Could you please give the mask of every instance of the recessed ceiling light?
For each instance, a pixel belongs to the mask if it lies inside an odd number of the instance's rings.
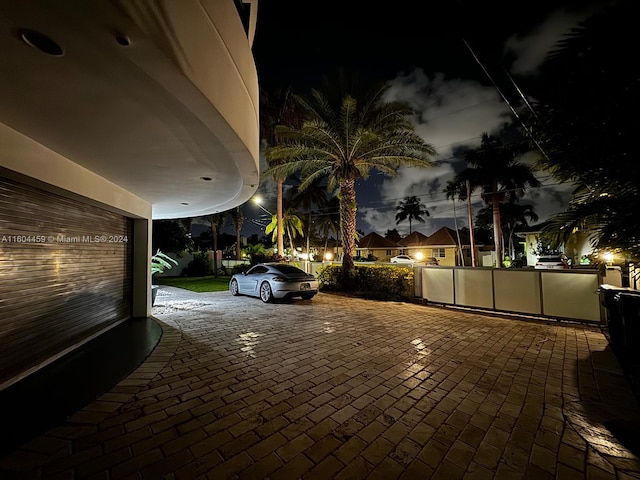
[[[212,179],[213,178],[209,177],[204,176],[199,178],[205,181],[211,181]]]
[[[118,44],[119,44],[123,46],[128,46],[132,43],[131,42],[128,36],[119,32],[115,32],[115,38]]]
[[[63,56],[64,52],[63,48],[48,36],[34,30],[22,28],[17,31],[21,39],[28,45],[47,55],[56,56]]]

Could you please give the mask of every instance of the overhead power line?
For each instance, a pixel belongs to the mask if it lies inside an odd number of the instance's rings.
[[[502,98],[521,125],[535,144],[538,149],[547,161],[549,158],[545,151],[535,137],[531,130],[521,118],[509,100],[504,94],[483,64],[470,45],[463,37],[462,40],[470,52],[474,59],[479,65],[498,93]]]

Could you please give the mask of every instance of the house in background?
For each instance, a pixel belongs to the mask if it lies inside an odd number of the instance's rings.
[[[425,256],[436,258],[441,266],[472,266],[471,245],[469,235],[463,232],[459,232],[459,236],[460,246],[458,243],[458,235],[455,230],[447,227],[443,227],[428,237],[425,243]],[[481,252],[479,248],[481,246],[476,244],[476,255],[478,265],[483,266]],[[460,252],[462,252],[462,258],[460,258]],[[482,255],[487,254],[482,251]]]
[[[256,27],[257,0],[112,1],[108,0],[51,2],[47,0],[25,2],[6,2],[0,11],[1,34],[0,107],[0,294],[1,390],[120,323],[150,314],[150,269],[152,220],[199,216],[228,210],[249,200],[259,183],[259,93],[257,72],[251,49]]]
[[[420,256],[425,257],[432,256],[426,254],[428,247],[426,242],[429,237],[417,231],[415,231],[403,238],[398,242],[400,246],[405,247],[401,252],[415,258]]]
[[[376,257],[377,261],[382,262],[389,262],[391,257],[398,255],[402,250],[402,246],[374,232],[364,236],[357,242],[356,251],[356,256],[359,257],[369,258],[371,256]]]
[[[523,245],[528,266],[534,266],[541,252],[548,253],[561,253],[571,260],[572,265],[579,265],[581,257],[592,255],[594,251],[592,245],[593,238],[590,234],[583,230],[575,230],[569,237],[566,243],[551,251],[541,242],[541,235],[546,223],[543,223],[519,229],[515,234],[520,240]]]

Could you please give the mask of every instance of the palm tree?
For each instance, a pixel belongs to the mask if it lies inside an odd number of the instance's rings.
[[[529,221],[536,222],[539,218],[534,210],[532,205],[515,202],[505,202],[500,205],[501,228],[503,232],[507,232],[504,237],[508,242],[509,254],[513,260],[515,257],[515,248],[513,240],[513,236],[517,227],[528,227]],[[477,218],[477,225],[481,228],[491,225],[493,213],[491,207],[485,207],[478,211]]]
[[[497,137],[483,133],[480,147],[467,152],[465,159],[469,166],[455,177],[454,184],[462,185],[469,181],[471,191],[481,188],[482,197],[486,204],[491,206],[493,215],[494,240],[498,267],[503,267],[503,255],[504,257],[499,204],[506,199],[512,201],[523,196],[526,188],[540,186],[540,182],[535,176],[531,167],[522,163],[517,160],[523,150],[520,146],[506,145]],[[468,194],[460,188],[461,198],[466,199]]]
[[[298,236],[304,236],[304,224],[298,215],[298,211],[290,207],[285,210],[282,221],[284,231],[286,232],[290,242],[290,248],[292,252],[295,251],[295,246],[292,240]],[[270,223],[265,228],[265,234],[272,234],[272,240],[275,240],[278,234],[277,227],[278,229],[277,215],[273,215]],[[278,254],[283,256],[284,252],[279,251]]]
[[[226,221],[226,213],[219,213],[207,216],[211,226],[213,245],[213,267],[214,277],[218,276],[217,254],[217,250],[218,231],[225,225]]]
[[[258,259],[266,254],[266,249],[262,243],[257,243],[255,244],[248,244],[245,248],[245,255],[249,257],[252,264],[258,263]]]
[[[331,232],[335,232],[337,242],[338,238],[340,227],[339,200],[336,196],[332,196],[327,202],[326,206],[319,208],[316,226],[321,233],[325,240],[323,255],[324,260],[327,251],[329,236]]]
[[[387,230],[387,231],[383,237],[391,240],[397,243],[401,241],[402,237],[396,228],[391,230]]]
[[[262,131],[262,136],[268,147],[276,144],[278,140],[275,133],[276,125],[287,125],[298,129],[301,124],[301,114],[300,109],[296,101],[291,87],[276,90],[272,95],[265,90],[261,90],[261,106],[260,110],[261,118],[260,124]],[[276,183],[277,193],[277,201],[276,214],[277,218],[276,239],[278,254],[283,256],[284,250],[283,203],[283,185],[288,175],[275,174],[268,169],[263,176],[273,179]],[[268,167],[275,167],[282,159],[267,157]]]
[[[240,233],[245,219],[244,215],[240,206],[238,206],[234,209],[229,211],[229,215],[233,221],[236,234],[236,259],[240,260],[242,258],[241,253],[241,238]]]
[[[312,210],[314,206],[319,209],[325,207],[328,201],[326,188],[321,188],[318,181],[317,183],[301,191],[297,186],[291,192],[291,197],[289,200],[289,205],[294,208],[301,209],[306,213],[307,217],[306,225],[307,229],[306,237],[307,241],[306,249],[308,258],[310,259],[309,253],[311,236],[313,223],[312,218],[313,211]]]
[[[343,268],[344,280],[348,283],[349,273],[353,267],[353,255],[355,251],[357,201],[355,186],[358,179],[367,177],[373,168],[393,176],[401,165],[424,167],[432,165],[431,160],[436,150],[415,133],[410,117],[414,112],[407,104],[394,101],[388,102],[383,99],[389,85],[376,88],[364,96],[341,92],[336,96],[313,89],[310,98],[297,97],[305,113],[305,119],[300,129],[282,125],[277,127],[276,132],[279,142],[267,151],[267,156],[274,166],[269,169],[272,176],[281,177],[300,172],[302,180],[299,188],[303,190],[319,178],[326,178],[329,191],[339,189],[341,230],[343,245]]]
[[[460,265],[464,266],[464,256],[462,250],[460,235],[457,219],[456,204],[456,196],[460,198],[460,186],[456,185],[454,181],[450,180],[443,191],[446,195],[446,199],[451,199],[453,204],[454,220],[454,225],[456,232]],[[471,242],[472,266],[475,266],[475,241],[472,233],[470,237]]]
[[[637,64],[619,61],[635,55],[637,48],[635,2],[614,2],[605,9],[587,19],[567,33],[547,58],[541,69],[541,75],[535,85],[536,108],[543,122],[540,133],[544,138],[549,157],[543,160],[543,166],[549,169],[555,180],[574,183],[576,187],[567,209],[551,219],[543,230],[544,238],[555,246],[564,243],[576,228],[587,232],[593,239],[593,247],[600,250],[621,250],[636,260],[640,257],[640,225],[637,206],[640,202],[640,166],[635,155],[639,123],[636,110],[640,93]]]
[[[427,209],[417,196],[410,196],[402,200],[396,208],[397,213],[395,218],[396,220],[396,225],[408,219],[409,221],[409,234],[412,234],[412,220],[416,220],[422,223],[426,223],[422,216],[428,216],[430,215]]]

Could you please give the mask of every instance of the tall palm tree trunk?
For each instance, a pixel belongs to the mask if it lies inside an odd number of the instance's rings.
[[[239,260],[241,259],[241,250],[242,252],[241,245],[241,237],[240,232],[241,234],[241,230],[240,228],[236,228],[236,259]]]
[[[307,261],[311,261],[310,254],[310,239],[312,215],[311,209],[308,213],[308,221],[307,236],[306,245],[307,257]]]
[[[460,264],[461,266],[465,266],[464,262],[464,258],[462,248],[459,229],[457,221],[456,205],[456,201],[454,197],[453,199],[454,224],[454,226],[455,226],[457,238],[458,246],[457,251],[458,249],[458,253]]]
[[[277,250],[279,256],[284,256],[284,238],[283,215],[283,187],[284,179],[278,179],[276,183],[277,183],[277,243]]]
[[[212,226],[213,248],[213,269],[214,277],[218,277],[217,253],[217,248],[218,232],[217,225],[216,225],[212,223],[211,228]]]
[[[232,219],[235,223],[236,239],[236,259],[240,261],[242,257],[241,238],[241,231],[244,220],[244,215],[242,211],[240,206],[236,206],[235,215],[232,215]]]
[[[349,271],[354,268],[353,256],[355,249],[356,227],[356,214],[357,208],[356,203],[355,180],[351,179],[345,179],[340,184],[340,192],[341,194],[340,203],[341,228],[343,248],[343,273],[347,280]]]
[[[514,260],[515,258],[515,244],[513,240],[514,230],[515,232],[515,226],[509,229],[509,251],[511,259]]]
[[[327,227],[325,230],[325,241],[322,259],[323,261],[326,260],[326,256],[328,244],[329,229]]]
[[[471,189],[469,180],[466,180],[466,187],[467,205],[468,213],[469,229],[471,253],[472,267],[478,266],[477,263],[476,253],[475,246],[475,236],[473,220],[473,214],[471,198]]]
[[[503,238],[501,226],[500,207],[500,202],[498,194],[492,194],[491,196],[493,215],[494,238],[496,254],[496,265],[499,269],[503,267]]]
[[[287,234],[290,241],[290,243],[291,255],[293,256],[295,252],[295,247],[293,241],[293,237],[291,231],[291,229],[288,225],[286,229],[287,230]]]

